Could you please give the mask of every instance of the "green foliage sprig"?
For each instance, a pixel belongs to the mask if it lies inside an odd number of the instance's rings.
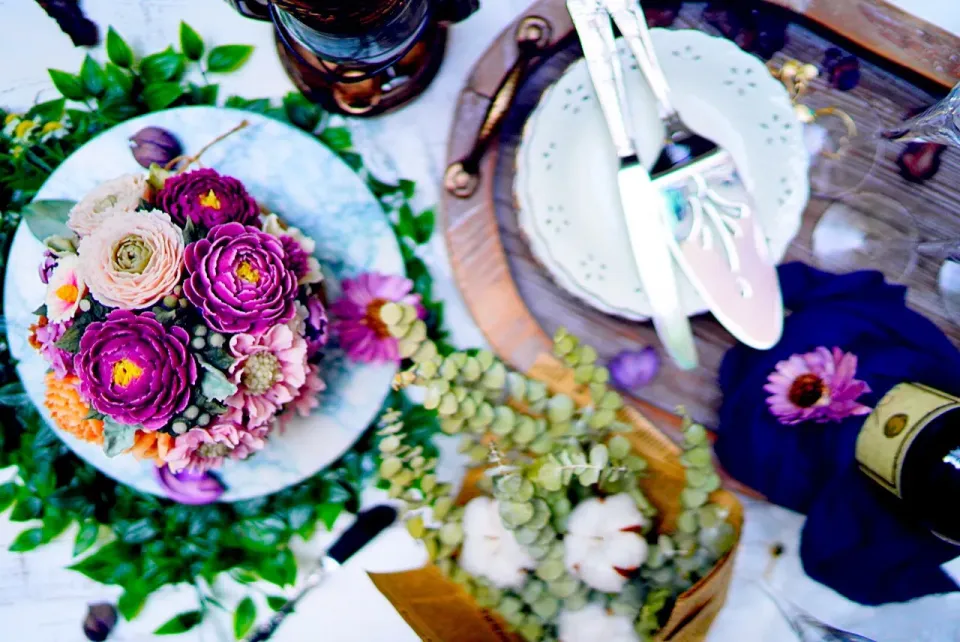
[[[76,528],[73,569],[98,582],[123,587],[117,608],[126,619],[135,618],[152,592],[171,584],[193,584],[198,596],[197,609],[178,614],[158,629],[157,634],[177,634],[198,626],[210,609],[224,609],[211,588],[218,577],[228,576],[241,583],[265,582],[286,588],[296,580],[297,568],[289,543],[294,536],[309,538],[319,527],[330,528],[342,511],[356,511],[360,494],[377,466],[376,436],[369,434],[339,461],[312,479],[268,497],[236,503],[194,507],[175,504],[116,483],[71,453],[48,427],[28,401],[16,374],[6,340],[0,341],[0,468],[17,467],[17,479],[0,486],[0,513],[11,508],[10,519],[26,526],[10,547],[13,552],[28,552],[54,539],[72,526]],[[88,56],[77,73],[51,69],[50,77],[63,97],[34,106],[22,115],[0,110],[0,123],[31,121],[18,132],[0,133],[0,267],[23,210],[55,168],[70,154],[104,129],[135,116],[172,106],[217,104],[220,86],[210,81],[218,74],[237,71],[252,54],[251,46],[230,44],[209,49],[195,30],[182,22],[179,45],[140,58],[112,27],[105,38],[108,60],[103,65]],[[428,311],[428,336],[444,347],[443,304],[432,297],[432,278],[417,251],[431,239],[435,227],[432,209],[415,214],[411,202],[417,185],[408,180],[388,185],[371,176],[353,145],[350,130],[295,91],[276,103],[268,99],[225,98],[225,106],[257,112],[291,124],[318,138],[360,175],[378,199],[400,243],[407,272]],[[394,392],[386,404],[401,411],[407,441],[421,448],[424,457],[436,456],[429,439],[439,429],[434,415]],[[233,611],[234,630],[238,637],[251,627],[257,613],[252,601],[244,598]],[[286,601],[277,595],[266,596],[271,609],[281,608]],[[58,123],[57,136],[40,134],[45,123]]]

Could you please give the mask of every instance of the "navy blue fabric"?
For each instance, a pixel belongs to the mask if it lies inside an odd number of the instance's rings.
[[[839,423],[783,425],[769,411],[763,386],[777,363],[788,356],[836,346],[859,357],[856,378],[866,381],[872,391],[858,400],[871,407],[895,384],[906,381],[924,383],[953,394],[960,394],[960,353],[933,323],[905,307],[905,287],[887,284],[879,272],[861,272],[844,275],[829,274],[797,262],[779,268],[787,315],[782,340],[770,351],[758,351],[739,344],[729,351],[721,364],[719,379],[723,399],[715,448],[721,464],[732,476],[767,496],[770,501],[809,515],[803,537],[802,558],[810,575],[854,600],[871,604],[894,601],[958,588],[935,568],[960,554],[960,548],[945,545],[928,533],[910,529],[898,515],[892,515],[887,501],[860,479],[854,456],[855,442],[864,417],[851,417]],[[916,563],[921,570],[905,574],[900,571]],[[855,498],[858,503],[855,511],[847,502]],[[871,533],[868,547],[863,534]]]

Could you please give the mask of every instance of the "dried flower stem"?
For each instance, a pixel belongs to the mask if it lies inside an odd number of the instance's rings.
[[[167,163],[163,168],[170,170],[177,166],[177,173],[182,173],[188,169],[193,164],[198,163],[203,154],[215,145],[234,134],[249,126],[250,122],[245,119],[236,126],[212,140],[204,146],[194,155],[181,155],[176,157]],[[184,165],[178,167],[181,162]]]

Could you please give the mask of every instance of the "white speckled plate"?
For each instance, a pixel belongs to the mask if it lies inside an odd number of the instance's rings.
[[[616,155],[583,60],[578,61],[547,91],[529,118],[518,153],[515,192],[519,207],[519,222],[537,258],[561,287],[601,311],[639,321],[649,317],[650,309],[632,257],[625,224],[619,215]],[[692,30],[653,30],[652,37],[660,60],[672,88],[675,105],[690,127],[707,135],[728,150],[734,158],[746,187],[751,191],[772,256],[779,262],[799,228],[801,216],[809,195],[808,158],[799,124],[784,88],[768,72],[762,62],[729,41]],[[663,135],[652,94],[622,40],[618,48],[625,67],[628,99],[642,159],[649,167],[656,160]],[[706,311],[706,306],[688,279],[678,272],[681,301],[689,316]]]
[[[92,140],[68,158],[45,183],[37,198],[78,200],[96,184],[124,173],[141,171],[129,152],[128,137],[147,125],[163,127],[175,134],[189,154],[246,119],[251,125],[210,149],[203,157],[203,164],[240,179],[254,196],[317,241],[317,255],[323,266],[330,298],[336,299],[339,279],[368,271],[402,274],[403,266],[399,249],[377,201],[355,173],[317,140],[287,125],[250,112],[206,107],[185,107],[152,114],[123,123]],[[227,486],[224,501],[236,501],[273,493],[318,473],[349,449],[375,417],[388,391],[396,367],[359,365],[346,360],[340,350],[332,349],[324,362],[323,376],[329,386],[321,398],[321,406],[310,418],[292,420],[284,432],[274,432],[264,450],[244,462],[228,461],[219,473]],[[41,304],[45,290],[36,271],[44,248],[22,224],[13,241],[6,278],[4,306],[8,321],[12,354],[19,360],[18,371],[33,402],[42,409],[46,363],[26,343],[26,329],[32,321],[32,311]],[[152,465],[128,456],[108,458],[100,448],[58,431],[59,436],[81,457],[114,479],[149,493],[163,494],[154,477]]]

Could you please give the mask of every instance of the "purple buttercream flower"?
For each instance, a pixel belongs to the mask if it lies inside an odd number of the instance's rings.
[[[31,342],[40,352],[42,356],[51,366],[59,379],[74,373],[74,355],[60,348],[55,344],[72,324],[72,320],[60,323],[50,323],[46,317],[40,317],[37,324],[31,326]]]
[[[310,267],[308,263],[309,256],[304,250],[297,240],[289,236],[281,236],[280,240],[287,257],[286,265],[296,274],[298,280],[307,275],[310,271]]]
[[[176,224],[183,227],[188,219],[198,226],[209,228],[226,223],[256,224],[259,216],[259,207],[254,199],[239,181],[231,177],[223,176],[211,169],[201,169],[177,175],[167,179],[157,196],[157,204],[164,212],[168,213]]]
[[[167,497],[176,502],[189,505],[203,505],[215,502],[224,494],[225,488],[223,484],[217,477],[210,473],[186,469],[176,473],[172,472],[168,466],[160,466],[155,469],[156,480],[166,493]]]
[[[329,338],[329,321],[327,313],[318,291],[307,298],[306,305],[308,315],[305,321],[305,332],[308,348],[308,358],[317,355],[326,344]]]
[[[201,311],[208,325],[219,332],[261,334],[271,327],[291,320],[296,312],[294,304],[297,291],[297,275],[287,265],[287,256],[280,240],[253,227],[232,223],[215,226],[206,238],[189,245],[185,252],[185,264],[188,277],[183,287],[186,298]]]
[[[51,275],[58,264],[58,256],[51,250],[47,249],[44,254],[43,259],[39,267],[39,273],[40,279],[43,284],[48,284]]]
[[[102,322],[91,323],[84,332],[74,364],[81,382],[81,393],[96,410],[120,423],[135,425],[142,424],[145,430],[156,430],[167,424],[172,416],[183,411],[189,403],[192,390],[198,378],[196,361],[187,349],[190,338],[187,332],[179,326],[166,328],[150,313],[137,314],[124,310],[115,310]]]

